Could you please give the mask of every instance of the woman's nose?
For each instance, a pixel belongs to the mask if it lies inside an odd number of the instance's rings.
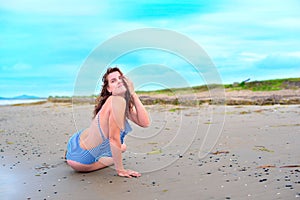
[[[118,83],[122,83],[123,80],[122,79],[118,79]]]

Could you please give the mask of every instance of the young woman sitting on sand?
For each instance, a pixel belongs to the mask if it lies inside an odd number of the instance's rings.
[[[95,107],[93,119],[89,128],[82,130],[75,134],[69,139],[66,156],[67,162],[74,170],[82,172],[88,172],[104,168],[113,164],[114,165],[118,175],[124,177],[138,177],[142,175],[135,171],[124,169],[122,161],[122,152],[126,151],[126,146],[124,143],[124,137],[132,130],[127,120],[128,119],[142,127],[149,127],[150,121],[147,112],[143,105],[134,91],[133,83],[127,78],[123,76],[123,74],[119,68],[116,67],[112,68],[108,68],[102,79],[103,83],[102,90],[99,97],[97,99],[97,104]]]

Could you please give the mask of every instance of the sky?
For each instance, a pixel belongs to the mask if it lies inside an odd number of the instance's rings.
[[[76,82],[86,62],[101,44],[130,31],[148,28],[154,28],[173,31],[193,41],[201,47],[215,67],[215,78],[225,84],[242,81],[250,78],[251,81],[281,78],[300,77],[300,0],[216,0],[212,1],[202,0],[175,1],[165,0],[141,0],[137,1],[107,0],[100,1],[94,0],[81,1],[77,0],[12,0],[8,1],[0,0],[0,97],[11,97],[25,94],[44,97],[53,96],[72,96],[77,89]],[[173,49],[133,49],[111,61],[110,66],[118,65],[134,82],[138,82],[135,86],[139,90],[174,87],[201,85],[208,82],[205,74],[186,60],[185,55],[174,54]],[[109,66],[100,66],[92,71],[100,81],[104,69]],[[96,93],[102,83],[98,81],[92,88]],[[121,48],[121,44],[116,44],[113,48]],[[184,41],[174,41],[174,45],[179,44]],[[130,43],[139,42],[138,36],[136,41],[126,41]],[[144,39],[151,38],[151,34],[147,34]],[[194,53],[191,49],[187,48],[187,52]]]

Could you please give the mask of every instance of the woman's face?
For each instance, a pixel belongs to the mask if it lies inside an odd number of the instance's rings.
[[[111,72],[113,73],[108,74],[107,78],[108,82],[108,85],[107,90],[113,94],[111,95],[124,96],[125,92],[126,92],[126,88],[124,84],[122,75],[117,71],[115,72]]]

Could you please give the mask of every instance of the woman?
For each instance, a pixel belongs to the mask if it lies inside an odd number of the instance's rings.
[[[135,171],[124,169],[122,161],[122,154],[126,149],[126,145],[123,143],[125,135],[132,129],[126,119],[129,119],[133,122],[142,127],[149,127],[150,121],[147,112],[143,105],[134,91],[133,83],[125,77],[119,68],[115,67],[116,68],[108,68],[102,79],[103,83],[102,90],[99,97],[97,99],[97,104],[95,107],[93,119],[89,128],[80,131],[72,136],[69,141],[68,144],[66,157],[68,165],[77,171],[86,172],[97,170],[108,166],[114,164],[116,170],[118,175],[124,177],[138,177],[142,175]]]

